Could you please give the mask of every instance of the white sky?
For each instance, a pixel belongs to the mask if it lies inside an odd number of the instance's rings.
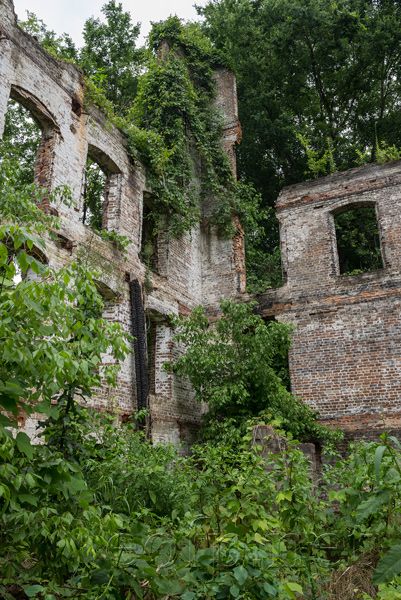
[[[26,18],[26,10],[35,13],[37,17],[43,20],[49,28],[60,34],[64,32],[69,33],[75,42],[80,46],[82,41],[81,34],[85,20],[92,16],[101,17],[101,8],[107,0],[14,0],[14,5],[18,18],[22,20]],[[188,20],[195,19],[197,15],[194,5],[204,6],[208,0],[122,0],[123,8],[130,12],[134,22],[141,22],[141,40],[149,32],[150,22],[163,20],[172,14],[176,14],[181,18]]]

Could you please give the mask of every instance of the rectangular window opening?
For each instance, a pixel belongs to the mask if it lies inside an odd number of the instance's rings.
[[[150,394],[154,395],[156,390],[156,346],[157,326],[156,322],[148,317],[147,320],[147,358],[148,380],[148,388]]]
[[[356,275],[381,269],[384,267],[380,241],[380,235],[375,207],[374,205],[348,207],[340,212],[334,214],[334,218],[339,266],[340,275]]]
[[[275,354],[274,359],[272,365],[276,374],[280,377],[281,381],[288,391],[291,391],[291,383],[289,363],[289,348],[284,350],[282,349]],[[268,326],[273,323],[279,323],[274,315],[269,316],[264,316],[263,319],[266,326]]]
[[[153,207],[152,198],[150,194],[144,193],[143,200],[143,208],[142,229],[141,246],[140,257],[143,263],[154,273],[158,273],[159,263],[158,249],[159,235],[158,226]]]
[[[104,215],[107,197],[107,193],[109,181],[109,176],[95,159],[88,155],[85,168],[84,179],[83,204],[82,211],[82,223],[88,226],[95,232],[100,231],[104,225]]]

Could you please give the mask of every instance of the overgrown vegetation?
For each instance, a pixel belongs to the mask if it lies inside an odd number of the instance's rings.
[[[340,272],[342,274],[356,274],[381,269],[383,264],[376,212],[374,206],[356,206],[335,215],[335,225]]]
[[[34,168],[37,154],[42,137],[42,132],[40,127],[31,115],[29,111],[13,100],[9,100],[7,107],[1,150],[2,156],[6,156],[12,161],[18,161],[18,176],[20,180],[20,186],[24,183],[32,184],[34,181]]]
[[[396,1],[345,0],[334,4],[326,0],[262,0],[222,0],[211,2],[198,11],[206,18],[202,28],[196,24],[183,26],[176,17],[155,25],[146,51],[135,47],[139,28],[115,0],[110,0],[103,8],[104,21],[89,19],[84,28],[84,47],[78,51],[67,36],[56,36],[31,14],[23,26],[38,37],[46,49],[65,59],[77,61],[89,75],[87,99],[99,103],[112,121],[127,133],[132,151],[146,163],[155,194],[154,217],[158,228],[178,236],[189,230],[210,198],[214,198],[213,221],[228,233],[232,231],[231,214],[237,211],[245,227],[248,286],[250,291],[259,292],[282,284],[277,222],[272,208],[281,188],[286,185],[372,161],[383,162],[400,158],[398,103],[400,73],[399,46],[399,5]],[[214,92],[212,68],[221,63],[230,65],[237,75],[240,113],[244,136],[238,151],[239,175],[246,185],[234,181],[219,142],[221,129],[217,114],[212,108]],[[194,173],[201,177],[201,187],[192,185]],[[162,39],[167,42],[171,51],[159,50]],[[375,251],[370,258],[373,266],[377,257]]]
[[[123,11],[121,4],[111,0],[103,8],[105,23],[90,18],[84,29],[84,47],[69,54],[87,73],[86,101],[99,105],[111,121],[126,133],[133,158],[140,157],[146,165],[149,182],[153,194],[152,215],[156,228],[174,236],[180,236],[191,229],[203,214],[225,235],[234,234],[232,215],[238,214],[246,231],[253,234],[259,230],[264,214],[260,207],[260,197],[252,186],[243,181],[237,182],[232,174],[228,158],[221,146],[222,117],[214,106],[215,88],[213,69],[221,63],[210,42],[197,24],[183,25],[177,17],[172,17],[163,23],[155,24],[149,37],[149,49],[145,52],[134,48],[139,28],[132,24],[130,14]],[[58,38],[30,13],[28,21],[22,24],[29,33],[34,32],[46,49],[65,59],[65,36]]]
[[[253,312],[253,307],[223,302],[221,318],[211,327],[201,309],[177,323],[176,342],[186,348],[183,356],[167,368],[191,381],[198,399],[210,407],[201,439],[187,458],[170,446],[152,446],[132,423],[120,426],[115,415],[94,415],[80,406],[105,381],[113,387],[119,363],[127,353],[129,340],[121,328],[102,319],[103,303],[84,257],[57,272],[46,265],[46,241],[58,228],[57,220],[38,209],[43,201],[69,202],[68,190],[59,187],[52,194],[33,185],[22,145],[13,160],[10,140],[20,136],[11,119],[0,154],[0,598],[7,600],[79,598],[90,600],[180,598],[184,600],[226,599],[393,600],[401,597],[400,509],[401,505],[401,443],[385,434],[379,442],[355,444],[347,458],[334,457],[332,446],[339,436],[316,423],[316,415],[291,395],[286,384],[286,359],[290,330],[280,323],[266,323]],[[137,81],[129,66],[139,56],[128,46],[114,72],[107,73],[112,45],[99,55],[98,44],[116,37],[117,45],[126,41],[117,27],[125,22],[134,43],[138,32],[114,1],[108,3],[107,27],[93,20],[86,29],[93,53],[93,82],[88,84],[92,96],[127,134],[134,154],[139,151],[151,167],[157,211],[172,234],[181,235],[199,216],[200,205],[211,196],[219,200],[215,222],[225,229],[233,211],[243,210],[252,243],[248,252],[254,262],[253,283],[258,290],[267,283],[265,269],[269,266],[269,282],[280,282],[273,233],[268,241],[258,220],[258,193],[234,181],[219,145],[220,125],[212,108],[214,49],[197,26],[183,27],[176,18],[154,28],[147,72],[140,81],[134,107],[127,105]],[[268,47],[274,68],[278,67],[278,50],[290,41],[283,33],[298,35],[311,22],[320,37],[340,13],[343,32],[354,23],[342,4],[332,5],[325,16],[326,2],[300,6],[280,1],[266,23],[275,27]],[[307,159],[314,174],[333,169],[339,153],[344,158],[348,146],[326,136],[330,113],[324,101],[319,110],[322,122],[298,110],[298,123],[307,123],[300,165]],[[294,148],[293,109],[282,103],[283,122],[269,121],[277,135],[273,150],[265,147],[261,128],[252,131],[265,161],[275,160],[274,175],[282,181],[291,163],[287,154],[280,163],[274,153]],[[74,61],[81,58],[68,37],[58,38],[31,15],[27,23],[48,49]],[[287,443],[279,455],[261,455],[261,449],[252,444],[254,424],[271,423]],[[296,440],[315,440],[328,454],[318,488]],[[222,38],[238,17],[237,8],[256,16],[261,27],[268,3],[230,0],[233,20],[220,22]],[[33,412],[42,414],[42,445],[35,446],[14,426]],[[312,47],[323,61],[338,51],[342,61],[344,47],[325,47],[325,36],[314,39]],[[303,69],[282,80],[293,101],[302,86]],[[375,4],[378,18],[388,14],[389,35],[394,36],[391,2]],[[207,27],[219,10],[228,8],[228,0],[207,6]],[[194,172],[201,175],[202,189],[186,190]],[[251,67],[265,49],[258,34],[259,52],[247,52]],[[354,241],[350,227],[347,255],[352,268]],[[396,147],[379,145],[385,156],[398,157]],[[100,208],[94,199],[92,214],[99,229]],[[102,234],[123,247],[124,241],[111,231]],[[388,96],[397,77],[389,66]],[[265,225],[272,222],[272,212],[261,213]],[[276,88],[264,88],[276,103]],[[360,233],[372,242],[371,229]],[[111,358],[106,366],[101,361],[105,352]],[[161,48],[161,40],[167,40],[170,49]],[[314,137],[316,122],[323,130]],[[240,24],[254,27],[254,19]]]
[[[287,451],[262,459],[258,448],[251,446],[252,434],[227,436],[216,442],[194,447],[191,457],[183,458],[171,447],[152,446],[130,425],[118,428],[112,418],[92,417],[81,411],[70,418],[65,442],[71,451],[67,459],[58,442],[62,429],[56,421],[43,433],[49,444],[32,447],[1,429],[0,514],[0,597],[54,600],[60,598],[110,599],[121,598],[204,600],[208,598],[343,600],[377,598],[384,600],[399,597],[401,586],[399,571],[400,447],[398,441],[385,438],[380,444],[359,444],[347,459],[326,468],[318,494],[311,479],[307,459],[289,439]],[[366,560],[368,568],[358,580],[358,564]],[[348,569],[353,568],[354,579],[347,579]]]
[[[188,377],[195,391],[197,400],[208,404],[206,435],[218,438],[227,427],[241,430],[241,426],[252,417],[267,418],[280,418],[281,426],[299,440],[321,443],[338,440],[339,434],[316,423],[316,414],[304,404],[292,396],[285,384],[289,380],[287,359],[290,342],[290,329],[287,325],[272,321],[267,323],[258,315],[254,313],[254,305],[237,304],[226,300],[221,306],[223,313],[216,323],[210,323],[202,308],[195,309],[190,317],[177,320],[176,341],[188,350],[172,365],[166,365],[178,375]]]
[[[0,158],[0,336],[2,342],[0,352],[0,406],[15,417],[22,411],[28,414],[39,407],[48,410],[63,410],[71,404],[75,396],[88,397],[104,378],[112,384],[115,379],[117,364],[102,367],[102,354],[110,350],[118,361],[129,351],[123,332],[118,324],[105,321],[102,317],[103,302],[97,291],[93,273],[87,268],[84,261],[75,262],[57,271],[46,265],[46,239],[58,226],[57,221],[43,212],[39,207],[44,198],[54,202],[68,201],[68,191],[61,187],[51,193],[32,184],[25,183],[19,163],[9,159],[7,153]]]
[[[401,494],[401,443],[385,436],[380,443],[358,444],[347,459],[327,462],[318,490],[310,474],[310,465],[293,438],[326,440],[334,437],[316,423],[313,414],[289,395],[283,382],[289,330],[281,324],[263,322],[249,307],[223,303],[223,316],[211,329],[200,309],[187,320],[177,323],[177,343],[187,345],[187,352],[171,368],[192,381],[199,400],[208,402],[211,412],[203,441],[185,458],[173,447],[151,445],[133,423],[119,426],[115,415],[93,415],[81,406],[104,380],[113,386],[119,362],[126,354],[128,340],[118,324],[110,324],[101,317],[102,303],[91,272],[82,260],[56,272],[44,264],[47,237],[57,228],[57,220],[37,208],[47,192],[23,181],[17,164],[2,155],[0,174],[0,355],[0,597],[6,600],[80,598],[89,600],[135,598],[146,600],[225,598],[294,600],[303,597],[311,600],[365,598],[395,599],[401,587],[399,537]],[[252,445],[254,424],[263,422],[264,415],[286,438],[286,450],[263,457],[258,447]],[[15,429],[16,423],[31,413],[42,413],[42,445],[32,446],[26,434]],[[344,595],[345,586],[338,586],[352,567],[356,579],[346,579],[353,594]],[[51,201],[68,201],[68,190],[56,189]],[[367,564],[362,581],[357,577],[359,564]],[[107,366],[101,363],[105,351],[109,357]]]
[[[362,163],[400,158],[401,136],[399,103],[401,78],[400,31],[401,6],[397,0],[241,0],[213,0],[198,10],[205,18],[205,29],[215,47],[232,67],[237,75],[240,119],[243,129],[243,138],[238,150],[238,169],[241,176],[252,182],[263,198],[263,207],[272,207],[282,187],[337,170],[341,171]],[[279,281],[281,263],[273,258],[278,255],[278,228],[265,221],[265,235],[258,238],[248,237],[248,267],[253,288],[259,289],[272,283],[270,263],[276,265],[274,278]],[[308,150],[302,140],[307,142]]]

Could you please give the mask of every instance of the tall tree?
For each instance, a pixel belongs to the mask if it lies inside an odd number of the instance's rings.
[[[401,4],[395,0],[245,0],[213,0],[198,11],[205,17],[205,27],[218,50],[225,56],[237,74],[240,117],[245,135],[238,152],[240,174],[251,180],[262,193],[265,204],[272,206],[282,186],[338,169],[348,169],[362,160],[374,160],[378,144],[401,145],[400,93],[401,89]],[[277,241],[272,233],[274,229],[267,223],[270,230],[259,249],[271,252]]]
[[[105,17],[105,22],[99,19],[91,18],[86,21],[83,34],[84,38],[84,44],[80,56],[81,65],[87,74],[91,76],[120,113],[125,113],[132,103],[137,87],[137,77],[142,64],[143,51],[135,47],[140,30],[139,24],[133,24],[130,13],[123,10],[122,4],[114,0],[110,0],[102,7],[102,12]]]
[[[32,12],[26,10],[27,16],[25,21],[19,22],[20,27],[30,35],[36,38],[45,49],[51,54],[55,55],[59,58],[72,61],[77,61],[78,57],[78,51],[71,37],[65,33],[59,36],[52,30],[48,29],[45,23]]]

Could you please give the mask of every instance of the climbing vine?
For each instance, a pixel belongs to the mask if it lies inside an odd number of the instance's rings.
[[[131,154],[145,163],[148,171],[148,181],[153,194],[152,215],[156,226],[155,231],[163,229],[177,238],[199,221],[202,204],[210,199],[213,208],[205,215],[227,235],[233,233],[232,218],[233,211],[249,222],[256,221],[259,207],[259,198],[245,183],[236,181],[232,173],[227,155],[221,146],[222,126],[221,117],[214,105],[215,94],[214,69],[220,62],[208,39],[196,24],[184,26],[177,17],[170,17],[167,21],[154,25],[149,38],[149,49],[146,71],[139,79],[137,95],[126,117],[117,116],[112,105],[91,80],[87,81],[87,100],[100,106],[112,122],[126,133]]]

